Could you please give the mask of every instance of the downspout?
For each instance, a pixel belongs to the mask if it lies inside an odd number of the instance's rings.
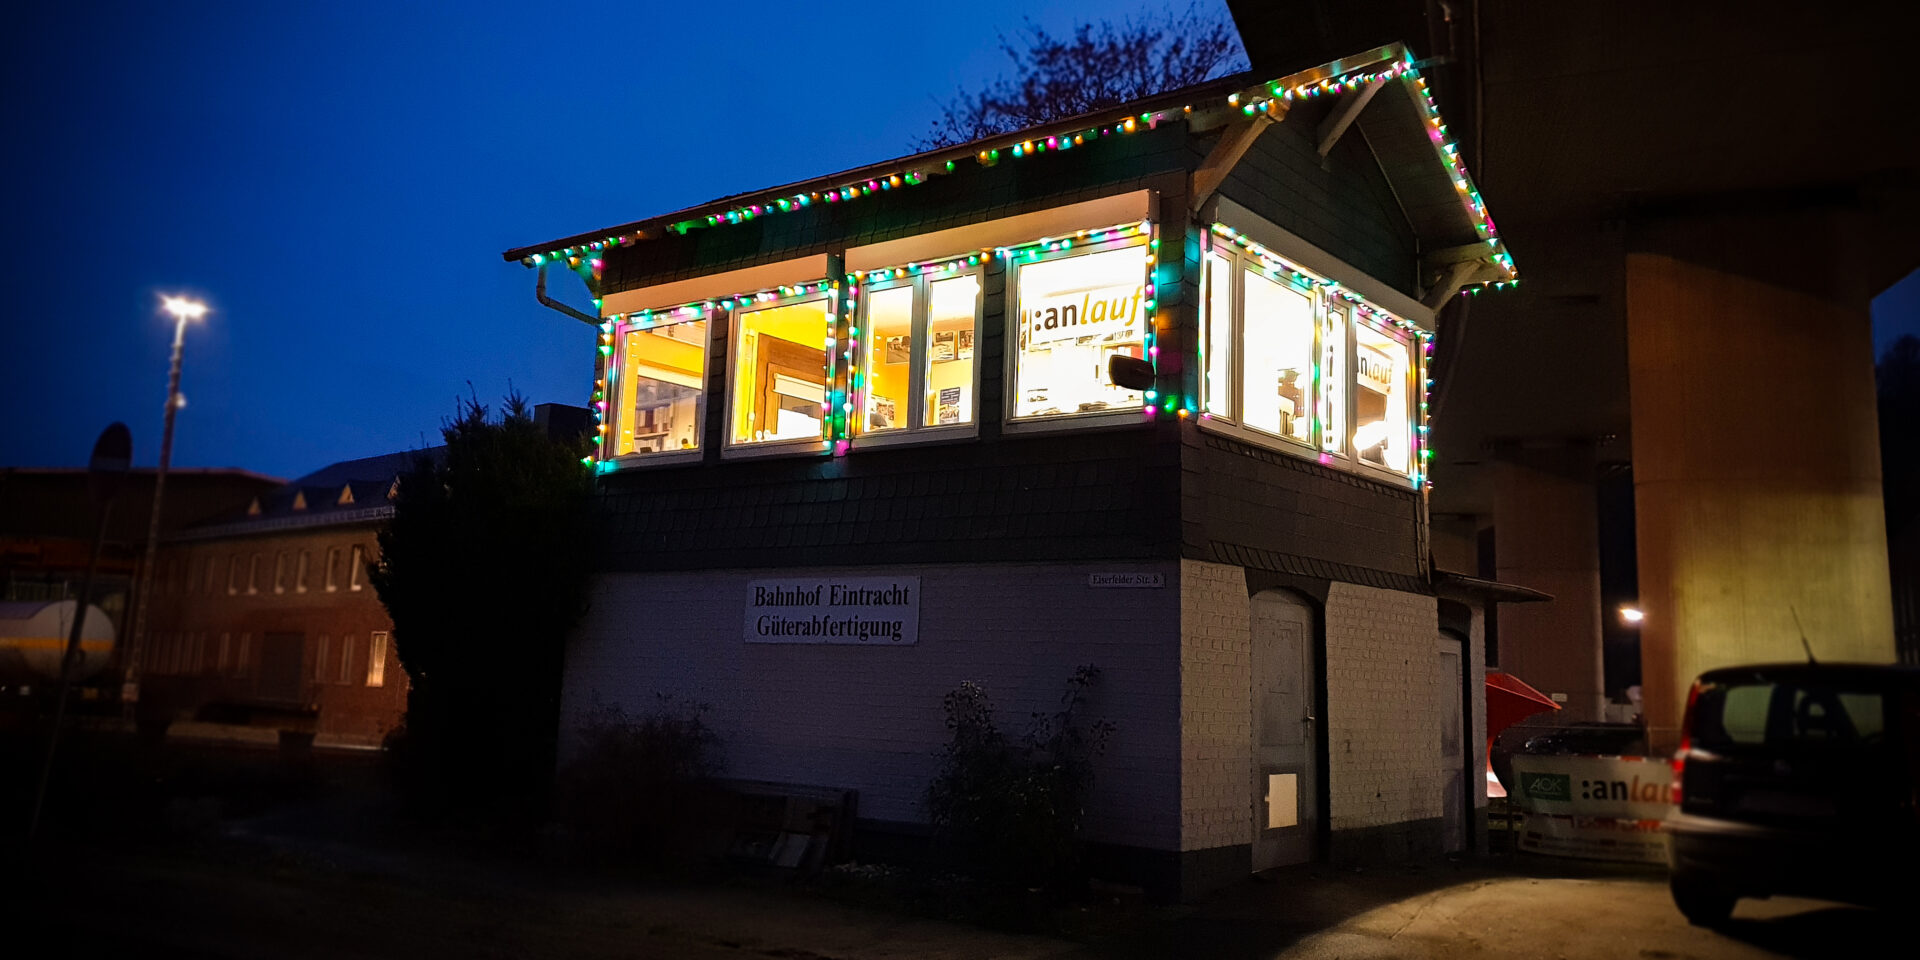
[[[548,296],[546,292],[547,278],[547,263],[542,263],[537,269],[536,298],[543,305],[596,328],[602,324],[600,320]]]

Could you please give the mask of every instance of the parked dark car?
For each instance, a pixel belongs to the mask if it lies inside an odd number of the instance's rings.
[[[1898,666],[1800,663],[1719,669],[1701,675],[1689,693],[1680,746],[1673,759],[1678,808],[1667,824],[1671,839],[1671,889],[1677,907],[1694,925],[1713,926],[1726,920],[1738,898],[1796,895],[1867,905],[1912,904],[1920,891],[1912,866],[1920,848],[1920,670]]]

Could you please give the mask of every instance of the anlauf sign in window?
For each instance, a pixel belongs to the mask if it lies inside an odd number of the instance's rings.
[[[747,585],[743,638],[749,643],[790,643],[896,645],[917,643],[920,581],[918,577],[857,577],[756,580]]]

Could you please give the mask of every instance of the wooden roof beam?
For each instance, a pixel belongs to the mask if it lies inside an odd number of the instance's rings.
[[[1343,98],[1340,106],[1323,120],[1317,132],[1319,157],[1325,159],[1341,137],[1353,124],[1387,80],[1374,80],[1358,90]]]
[[[1281,106],[1278,118],[1271,112],[1259,113],[1228,125],[1208,155],[1192,174],[1191,209],[1197,213],[1218,189],[1262,132],[1286,116],[1285,101],[1271,101]]]

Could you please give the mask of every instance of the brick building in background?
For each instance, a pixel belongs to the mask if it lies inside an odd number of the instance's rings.
[[[284,731],[314,735],[317,745],[377,746],[405,713],[407,682],[391,640],[392,626],[366,572],[377,555],[376,531],[392,514],[391,496],[398,478],[419,454],[402,453],[338,463],[257,496],[242,507],[180,531],[164,541],[157,557],[148,644],[143,657],[142,715],[169,720],[175,735],[241,737]]]
[[[1051,709],[1078,664],[1103,670],[1089,709],[1115,724],[1086,816],[1104,874],[1181,897],[1287,862],[1391,859],[1472,848],[1484,793],[1482,612],[1501,587],[1433,570],[1425,487],[1428,346],[1442,310],[1464,287],[1508,283],[1513,268],[1407,51],[1393,44],[1277,79],[1239,75],[1059,123],[506,253],[544,275],[558,263],[586,280],[600,315],[557,308],[597,326],[604,560],[587,616],[568,648],[563,724],[607,703],[645,714],[662,693],[708,704],[731,777],[855,790],[865,835],[924,831],[926,788],[945,740],[941,698],[965,680],[984,684],[1007,722]]]

